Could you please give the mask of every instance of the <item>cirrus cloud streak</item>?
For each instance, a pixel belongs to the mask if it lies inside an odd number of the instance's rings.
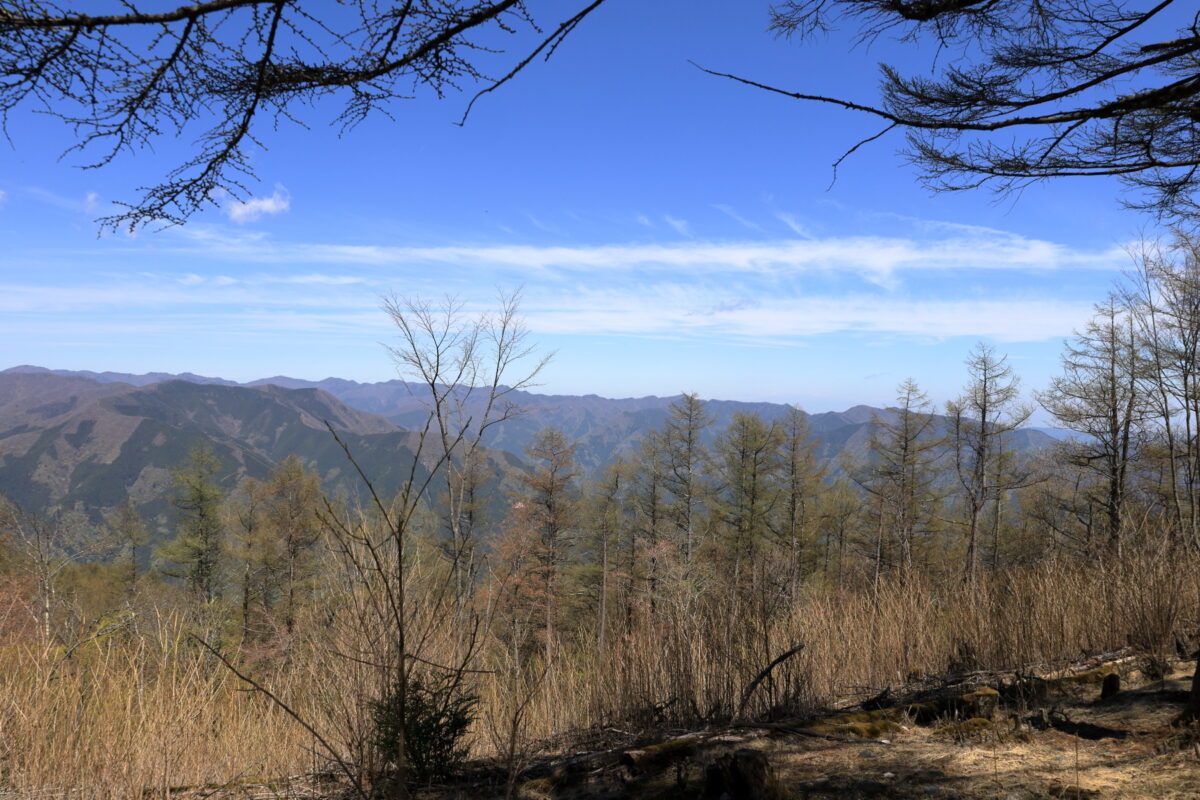
[[[1127,247],[1117,246],[1087,250],[1004,232],[975,228],[958,228],[936,235],[901,237],[861,236],[726,242],[695,241],[646,244],[558,245],[497,244],[419,247],[322,243],[278,243],[263,235],[233,236],[214,230],[188,231],[177,247],[178,252],[253,263],[322,264],[354,265],[384,268],[437,264],[469,269],[503,270],[517,274],[580,273],[636,271],[658,273],[683,270],[692,275],[728,272],[775,275],[822,271],[855,273],[873,280],[903,272],[969,270],[1042,271],[1077,270],[1118,272],[1131,266]]]

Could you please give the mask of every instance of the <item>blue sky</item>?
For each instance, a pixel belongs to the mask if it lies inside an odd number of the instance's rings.
[[[243,380],[277,374],[382,381],[396,373],[380,344],[392,336],[379,299],[386,294],[456,295],[471,309],[490,309],[497,291],[523,287],[525,318],[539,344],[557,352],[541,391],[625,396],[696,391],[707,397],[795,402],[813,412],[889,401],[899,380],[912,376],[939,402],[954,395],[965,379],[962,359],[980,338],[1008,354],[1027,388],[1042,388],[1056,369],[1062,339],[1082,324],[1131,262],[1125,248],[1155,231],[1144,216],[1120,209],[1118,187],[1106,179],[1038,185],[1001,200],[986,192],[931,195],[898,153],[899,136],[872,143],[844,163],[831,187],[831,162],[876,125],[853,113],[799,103],[704,75],[690,61],[799,90],[873,99],[879,59],[928,70],[928,56],[887,40],[848,51],[844,35],[802,45],[766,34],[767,4],[685,0],[609,0],[556,53],[477,105],[466,127],[455,127],[467,97],[412,100],[342,136],[327,124],[338,112],[333,104],[303,111],[309,130],[286,123],[262,136],[270,149],[256,152],[253,198],[201,214],[183,227],[99,237],[95,219],[183,158],[186,141],[167,140],[102,170],[80,171],[66,126],[29,109],[10,120],[12,146],[0,154],[0,368],[23,363],[70,369],[196,372]]]

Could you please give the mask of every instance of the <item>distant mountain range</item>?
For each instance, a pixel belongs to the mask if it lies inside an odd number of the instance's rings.
[[[329,422],[382,493],[394,492],[412,469],[417,435],[375,415],[361,412],[316,389],[286,389],[272,384],[252,387],[171,379],[141,385],[21,368],[0,372],[0,491],[33,512],[55,505],[94,513],[131,497],[150,519],[166,512],[171,470],[182,464],[194,446],[212,446],[221,464],[219,479],[229,488],[243,475],[264,478],[274,465],[293,453],[321,475],[327,490],[357,495],[363,490],[346,457],[324,424]],[[489,452],[487,484],[497,487],[523,466],[519,459],[502,452]],[[418,477],[428,468],[429,454],[417,467]]]
[[[171,469],[182,463],[194,445],[212,445],[222,463],[222,477],[231,484],[241,474],[264,476],[274,464],[293,452],[322,475],[328,490],[358,491],[343,454],[324,426],[327,419],[385,491],[396,489],[412,464],[415,433],[425,419],[428,390],[423,385],[397,380],[369,384],[335,378],[314,382],[280,376],[243,383],[195,375],[99,373],[22,366],[0,371],[0,491],[34,510],[54,505],[92,509],[119,504],[127,493],[151,516],[164,512]],[[525,410],[521,416],[490,429],[484,440],[489,452],[489,483],[498,488],[507,474],[525,469],[522,459],[529,441],[544,427],[555,426],[577,445],[577,459],[584,475],[593,475],[610,461],[633,452],[648,431],[661,427],[678,396],[612,399],[596,396],[544,395],[514,391],[508,398]],[[860,456],[866,452],[871,420],[890,411],[857,405],[845,411],[813,414],[808,418],[819,458],[834,461],[841,455]],[[737,412],[754,412],[768,420],[781,419],[790,409],[784,404],[709,400],[704,405],[714,421],[707,433],[710,442]],[[1061,431],[1027,428],[1015,433],[1008,446],[1019,451],[1035,451],[1051,447]],[[467,415],[479,415],[480,396],[467,400]]]

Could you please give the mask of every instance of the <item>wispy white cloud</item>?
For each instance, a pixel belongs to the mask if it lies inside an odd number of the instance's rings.
[[[795,215],[784,212],[777,212],[775,216],[797,235],[807,239],[814,239],[815,237],[812,233]]]
[[[859,295],[798,297],[779,299],[719,299],[719,293],[694,291],[680,285],[650,291],[595,293],[549,299],[530,298],[525,308],[529,323],[534,331],[553,334],[591,334],[596,333],[728,339],[781,340],[829,334],[893,335],[936,338],[985,337],[1007,342],[1036,342],[1067,336],[1087,319],[1093,309],[1091,303],[1020,298],[993,300],[929,300]]]
[[[720,286],[720,282],[700,285],[677,281],[596,289],[581,285],[528,287],[522,313],[536,334],[649,336],[733,342],[796,342],[812,336],[834,334],[938,338],[983,337],[1012,342],[1044,341],[1066,336],[1085,322],[1093,309],[1090,301],[1052,300],[1023,297],[987,299],[938,299],[861,294],[776,296]],[[378,310],[379,295],[362,287],[345,286],[348,291],[311,292],[311,284],[296,284],[290,289],[266,282],[254,285],[220,276],[207,279],[185,274],[174,279],[134,276],[122,282],[67,288],[0,284],[0,311],[6,321],[0,328],[33,332],[59,324],[56,314],[68,314],[75,325],[104,329],[116,319],[123,325],[139,319],[154,328],[165,319],[193,320],[197,329],[303,330],[341,329],[356,323],[372,329],[386,322]],[[490,308],[492,296],[463,296],[469,310]]]
[[[76,312],[94,317],[98,326],[111,317],[158,319],[170,313],[186,318],[223,320],[242,329],[314,330],[378,316],[379,293],[391,287],[426,295],[458,294],[469,309],[490,309],[494,285],[525,285],[525,312],[532,330],[549,335],[634,336],[752,344],[763,341],[799,344],[809,337],[843,333],[867,343],[898,337],[937,339],[984,337],[1011,342],[1043,342],[1068,335],[1086,321],[1097,293],[1079,287],[1099,285],[1130,264],[1123,248],[1086,249],[974,226],[932,226],[897,235],[586,245],[493,244],[418,247],[371,244],[282,242],[262,232],[190,224],[142,242],[108,242],[121,267],[63,285],[43,285],[35,273],[0,284],[0,316],[7,311],[28,330],[45,330],[46,321]],[[660,233],[671,223],[681,235],[691,230],[683,219],[654,217]]]
[[[688,221],[668,215],[664,215],[664,221],[681,236],[691,236]]]
[[[92,213],[96,208],[97,194],[89,191],[82,200],[73,197],[65,196],[38,186],[24,187],[24,192],[44,203],[62,210],[75,213]]]
[[[295,264],[369,265],[379,267],[414,267],[434,263],[455,265],[467,269],[526,271],[635,271],[651,274],[675,271],[697,274],[740,273],[767,275],[791,275],[814,271],[844,272],[863,276],[875,283],[892,284],[894,273],[941,272],[959,270],[1023,270],[1027,271],[1086,270],[1118,272],[1129,267],[1129,256],[1125,248],[1082,249],[987,229],[971,229],[951,235],[916,237],[857,236],[804,239],[569,246],[547,245],[500,245],[416,247],[328,244],[280,244],[263,235],[233,236],[215,230],[187,231],[178,250],[245,262]],[[681,233],[688,231],[687,222],[668,217]]]
[[[386,336],[393,329],[386,317],[374,308],[365,308],[359,311],[347,310],[330,311],[321,309],[301,311],[283,309],[223,310],[200,313],[141,314],[123,318],[82,318],[71,313],[43,315],[30,319],[9,315],[0,319],[0,335],[15,336],[41,335],[78,337],[81,341],[99,335],[125,334],[144,335],[163,335],[174,338],[197,335],[207,339],[217,336],[236,339],[251,333],[261,337],[284,338],[294,334],[334,334],[373,339]]]
[[[186,286],[208,285],[213,286],[232,286],[236,285],[252,287],[277,284],[305,286],[317,285],[332,286],[350,286],[370,283],[365,277],[341,274],[337,275],[315,273],[275,275],[269,274],[250,275],[238,278],[227,275],[217,275],[206,277],[191,272],[177,275],[161,274],[150,272],[139,272],[140,276],[156,280],[174,281]]]
[[[726,204],[713,204],[712,207],[726,215],[744,227],[751,230],[759,232],[763,232],[763,228],[759,225],[740,215],[733,207]]]
[[[235,224],[243,224],[255,221],[266,215],[272,215],[287,212],[290,208],[290,196],[285,188],[278,185],[272,195],[265,197],[251,198],[247,200],[227,202],[223,207],[225,213]]]
[[[6,204],[8,196],[7,192],[3,190],[0,190],[0,208],[3,208]]]
[[[167,275],[138,273],[125,276],[105,276],[101,282],[90,285],[81,283],[67,287],[13,282],[0,283],[0,313],[35,314],[50,312],[78,312],[99,315],[153,312],[160,309],[237,307],[346,310],[376,309],[379,304],[378,294],[361,279],[354,277],[312,275],[270,276],[241,279],[226,275],[205,276],[194,273]],[[314,293],[313,286],[323,289]]]
[[[320,285],[341,286],[368,283],[366,279],[358,276],[340,275],[326,275],[313,273],[302,275],[269,277],[260,279],[259,283],[284,283],[306,285]]]
[[[543,232],[554,234],[558,233],[558,230],[541,219],[530,213],[525,213],[524,215],[529,222],[537,229]]]

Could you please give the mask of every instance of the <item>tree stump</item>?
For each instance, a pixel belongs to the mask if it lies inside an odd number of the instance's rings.
[[[775,796],[775,783],[773,771],[767,758],[763,753],[750,749],[740,749],[731,754],[720,756],[706,770],[705,786],[702,795],[702,800],[772,800]]]
[[[1106,700],[1114,696],[1120,692],[1120,676],[1116,673],[1110,673],[1104,677],[1101,690],[1100,699]]]

